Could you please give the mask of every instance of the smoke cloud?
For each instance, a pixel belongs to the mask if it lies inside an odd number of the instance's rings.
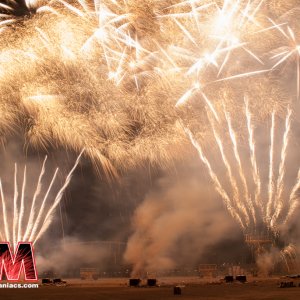
[[[82,267],[92,267],[99,266],[101,262],[105,262],[109,254],[108,247],[102,247],[96,244],[86,244],[79,240],[71,237],[67,237],[58,244],[58,246],[54,247],[45,255],[41,254],[37,256],[37,267],[40,274],[46,271],[53,271],[66,274],[66,272],[75,270],[78,271]],[[53,245],[57,245],[54,242]]]
[[[147,194],[143,203],[136,209],[133,220],[133,233],[129,239],[127,249],[125,255],[125,260],[133,265],[133,275],[137,275],[145,272],[151,272],[169,269],[182,265],[189,265],[195,263],[209,246],[213,245],[231,234],[236,235],[238,232],[233,222],[227,214],[220,202],[215,200],[207,187],[201,184],[194,178],[190,178],[179,182],[175,182],[169,179],[160,179],[156,188]]]

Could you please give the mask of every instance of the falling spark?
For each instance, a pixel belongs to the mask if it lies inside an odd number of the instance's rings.
[[[288,26],[287,27],[286,31],[280,27],[278,26],[275,28],[288,40],[289,44],[287,47],[284,47],[284,50],[272,56],[271,59],[272,60],[278,59],[278,61],[273,65],[272,69],[274,69],[281,65],[285,63],[287,63],[290,58],[294,57],[296,62],[296,88],[297,98],[299,101],[300,93],[300,44],[298,44],[294,31]]]
[[[185,131],[189,137],[193,145],[198,152],[200,158],[207,168],[209,172],[210,176],[214,183],[217,191],[223,199],[228,210],[231,214],[234,219],[238,221],[242,228],[246,228],[245,227],[241,218],[234,208],[233,207],[230,199],[228,195],[224,189],[223,188],[217,176],[212,169],[210,164],[208,160],[203,153],[203,152],[200,146],[194,138],[191,132],[186,128],[185,127]]]
[[[271,125],[270,140],[270,145],[269,164],[269,172],[268,191],[268,200],[266,212],[268,220],[269,219],[271,218],[271,214],[272,204],[274,192],[274,182],[273,178],[274,174],[273,168],[274,164],[274,142],[275,122],[275,113],[273,110],[272,115]]]
[[[17,244],[17,232],[18,208],[17,203],[18,197],[18,193],[17,176],[17,165],[15,162],[14,179],[14,200],[13,198],[14,203],[13,220],[13,246],[14,250]]]
[[[18,231],[17,240],[19,241],[21,240],[22,232],[22,223],[24,215],[24,204],[26,181],[26,165],[24,168],[23,182],[22,187],[21,198],[21,202],[20,209],[18,217]]]
[[[273,208],[275,211],[274,215],[272,219],[271,224],[274,224],[281,212],[283,207],[283,202],[282,195],[284,187],[285,165],[286,163],[287,151],[289,140],[291,117],[292,112],[291,109],[288,109],[287,118],[286,116],[285,125],[285,131],[284,133],[282,146],[280,163],[279,168],[279,173],[276,186],[277,194],[274,202],[274,206]]]
[[[256,223],[255,210],[249,194],[247,182],[242,165],[238,149],[236,137],[234,130],[233,130],[230,117],[228,113],[225,113],[225,115],[227,122],[229,132],[233,147],[234,155],[236,160],[238,164],[239,174],[243,184],[244,192],[244,196],[246,199],[247,205],[249,208],[251,212],[254,223]]]
[[[58,172],[58,168],[56,169],[51,181],[46,193],[43,199],[41,206],[34,224],[32,229],[31,234],[29,237],[29,240],[32,241],[36,234],[36,232],[41,221],[42,217],[44,213],[46,203],[50,192],[56,179],[57,174]]]
[[[40,174],[38,180],[37,186],[35,191],[31,205],[28,222],[28,224],[26,228],[26,231],[24,235],[24,240],[27,240],[29,234],[32,230],[34,217],[35,217],[35,212],[36,206],[35,208],[37,198],[41,192],[42,184],[41,182],[43,177],[45,173],[45,165],[47,160],[47,156],[45,156]]]
[[[255,198],[256,205],[262,210],[262,203],[260,198],[261,188],[261,182],[256,159],[255,143],[254,138],[254,130],[252,125],[252,121],[251,114],[249,108],[249,102],[247,98],[245,96],[245,104],[247,123],[248,137],[248,141],[250,152],[250,157],[252,169],[252,174],[254,182],[256,187]]]
[[[226,123],[232,146],[232,151],[236,163],[232,163],[228,158],[227,151],[217,130],[208,105],[207,106],[207,114],[213,135],[218,146],[219,152],[225,167],[232,191],[232,199],[226,191],[226,186],[223,186],[218,179],[217,174],[213,172],[213,168],[207,157],[204,156],[202,148],[193,137],[190,131],[186,128],[186,132],[189,136],[194,146],[198,151],[200,157],[208,169],[213,180],[217,190],[221,189],[230,198],[225,200],[230,203],[230,207],[239,217],[243,224],[242,229],[247,232],[256,231],[263,224],[268,231],[275,235],[278,235],[278,228],[284,218],[283,224],[287,223],[299,205],[300,171],[299,171],[297,180],[290,194],[288,204],[283,198],[283,193],[285,177],[285,168],[290,134],[292,110],[288,109],[285,121],[285,129],[283,134],[278,176],[276,177],[274,173],[274,155],[275,151],[274,147],[275,127],[275,111],[272,112],[270,133],[269,162],[269,169],[267,191],[268,198],[267,201],[262,201],[263,194],[262,189],[261,180],[258,169],[256,157],[256,152],[254,132],[254,127],[252,123],[252,116],[249,107],[248,99],[245,96],[245,110],[248,139],[249,153],[251,164],[251,176],[255,185],[254,198],[250,190],[249,185],[250,180],[244,170],[242,158],[239,151],[238,139],[236,137],[236,133],[232,125],[231,117],[224,104],[223,107]],[[282,215],[284,206],[288,207],[286,215]],[[234,171],[237,165],[237,172]]]
[[[245,206],[240,200],[241,195],[239,191],[237,182],[233,174],[231,166],[229,162],[225,153],[224,148],[222,141],[215,128],[213,121],[209,118],[211,126],[212,126],[213,133],[217,144],[222,158],[222,160],[226,168],[228,178],[232,188],[234,202],[235,204],[243,214],[245,218],[246,225],[249,225],[250,219]]]
[[[48,211],[43,221],[42,227],[41,228],[37,235],[36,235],[33,240],[33,244],[34,242],[35,244],[40,237],[47,229],[51,223],[53,216],[54,211],[60,202],[64,193],[65,190],[68,186],[70,182],[74,172],[79,163],[84,150],[83,150],[78,157],[73,167],[67,176],[63,186],[62,187],[59,191],[55,199],[53,204],[49,210]]]
[[[2,182],[0,178],[0,191],[2,203],[3,221],[4,225],[5,238],[7,242],[8,240],[9,242],[10,238],[9,227],[7,215],[6,202],[4,196],[3,188],[2,186]]]
[[[284,221],[284,224],[287,224],[290,219],[294,213],[295,211],[299,206],[299,199],[300,181],[300,170],[299,168],[296,182],[291,192],[289,200],[289,209]]]

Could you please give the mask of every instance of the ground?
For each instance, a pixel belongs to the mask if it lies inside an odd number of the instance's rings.
[[[128,279],[100,279],[94,282],[74,280],[68,280],[68,286],[64,287],[48,286],[41,286],[37,289],[0,289],[0,299],[11,300],[19,299],[26,300],[32,300],[36,299],[41,300],[65,300],[70,299],[75,300],[79,299],[90,300],[165,300],[178,298],[182,300],[199,299],[213,300],[220,299],[263,300],[293,300],[300,299],[300,292],[299,281],[285,278],[261,279],[250,280],[249,282],[244,284],[238,283],[211,283],[189,278],[159,279],[160,287],[142,287],[136,288],[127,286]],[[297,287],[289,288],[279,288],[278,285],[281,281],[293,281]],[[182,286],[182,295],[173,295],[173,289],[175,283]]]

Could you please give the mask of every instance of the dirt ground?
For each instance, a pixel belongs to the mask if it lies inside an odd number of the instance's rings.
[[[70,299],[75,300],[79,299],[90,300],[156,300],[181,299],[182,300],[197,299],[204,299],[211,300],[222,299],[261,300],[295,300],[300,299],[300,287],[298,287],[299,281],[285,278],[263,279],[257,279],[244,284],[238,283],[211,283],[200,280],[187,278],[173,279],[164,279],[158,280],[159,287],[142,287],[136,288],[127,286],[128,280],[124,279],[102,279],[92,282],[76,280],[69,280],[67,287],[47,286],[41,286],[37,289],[0,289],[0,299],[11,300],[19,299],[26,300],[32,300],[36,299],[43,300],[65,300]],[[293,281],[297,287],[289,288],[279,288],[278,283],[282,281]],[[176,283],[182,286],[182,295],[173,295],[173,288]]]

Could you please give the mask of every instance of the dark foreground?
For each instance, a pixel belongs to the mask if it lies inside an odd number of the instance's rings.
[[[184,300],[195,299],[204,299],[213,300],[218,299],[269,300],[293,300],[300,299],[300,287],[298,287],[298,281],[293,280],[297,287],[289,288],[278,288],[278,283],[282,281],[293,281],[290,279],[280,279],[258,280],[243,284],[239,283],[233,283],[229,284],[223,283],[206,283],[202,281],[190,280],[186,278],[181,278],[184,280],[178,281],[160,281],[161,287],[143,287],[135,288],[126,286],[128,280],[124,279],[99,280],[94,282],[87,282],[75,280],[68,281],[69,285],[65,287],[47,286],[41,286],[37,289],[0,289],[0,299],[10,300],[11,299],[34,300],[32,299],[47,300],[49,299],[62,300],[70,299],[75,300],[79,299],[90,300],[116,300],[120,299],[125,300],[157,300],[180,299]],[[177,283],[182,285],[182,295],[173,295],[173,284]]]

